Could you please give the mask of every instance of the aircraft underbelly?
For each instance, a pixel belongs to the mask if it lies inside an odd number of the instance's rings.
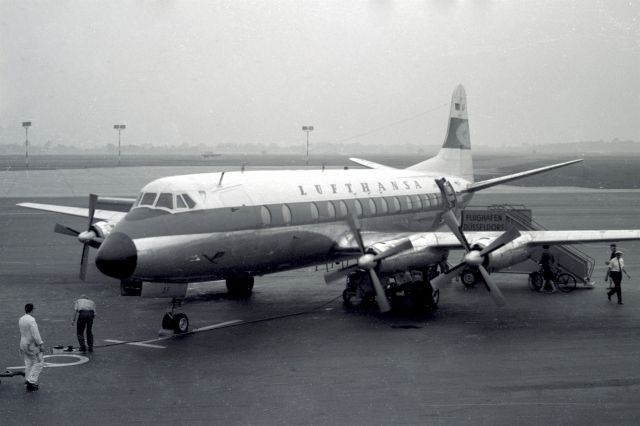
[[[160,281],[189,282],[220,279],[239,273],[247,273],[255,275],[301,267],[306,265],[325,261],[329,258],[331,250],[335,243],[335,239],[318,232],[293,228],[278,232],[274,232],[270,230],[233,232],[222,235],[214,234],[207,238],[198,238],[193,241],[173,245],[163,244],[138,252],[138,262],[134,277],[146,281]]]

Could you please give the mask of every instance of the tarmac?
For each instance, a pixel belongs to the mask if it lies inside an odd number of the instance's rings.
[[[98,312],[94,327],[96,346],[93,354],[64,353],[48,357],[38,392],[26,392],[22,377],[0,378],[0,417],[2,424],[223,424],[227,425],[282,424],[418,424],[449,425],[636,424],[640,411],[640,301],[639,243],[621,243],[632,281],[623,280],[624,306],[606,300],[602,280],[607,244],[580,247],[599,260],[594,275],[596,288],[569,293],[543,294],[530,292],[525,275],[499,274],[495,277],[509,304],[496,308],[482,287],[467,290],[457,281],[441,291],[440,307],[433,315],[383,314],[365,310],[346,311],[341,302],[342,285],[325,286],[322,266],[257,278],[253,296],[248,301],[229,298],[223,283],[194,284],[181,310],[189,315],[193,332],[185,336],[159,335],[161,317],[169,306],[166,300],[119,296],[119,282],[105,277],[90,263],[86,284],[78,279],[81,245],[73,238],[53,233],[55,221],[83,230],[86,220],[15,207],[27,197],[33,202],[86,205],[88,191],[108,195],[134,195],[146,177],[172,173],[163,167],[155,170],[127,171],[133,182],[111,168],[87,173],[85,179],[56,190],[57,171],[46,172],[19,191],[7,190],[0,200],[0,337],[0,370],[21,365],[17,322],[27,302],[36,304],[35,314],[48,349],[77,344],[72,324],[74,299],[85,293],[97,303]],[[633,192],[536,190],[534,194],[505,189],[476,195],[475,205],[509,202],[531,206],[535,219],[553,229],[637,228],[638,194]]]

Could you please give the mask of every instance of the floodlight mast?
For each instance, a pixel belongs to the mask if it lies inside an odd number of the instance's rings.
[[[25,130],[25,167],[27,171],[29,168],[29,161],[28,150],[29,146],[28,137],[28,130],[31,125],[31,121],[26,121],[21,123]]]
[[[314,127],[312,126],[304,126],[303,125],[302,130],[306,132],[306,164],[308,167],[309,163],[309,133],[314,130]]]
[[[125,129],[126,129],[126,125],[122,124],[117,124],[113,126],[118,132],[118,168],[121,164],[121,131]]]

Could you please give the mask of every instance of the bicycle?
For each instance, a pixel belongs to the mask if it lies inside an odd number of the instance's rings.
[[[577,286],[577,282],[575,278],[572,274],[555,269],[553,272],[553,278],[550,280],[554,282],[556,288],[564,293],[568,293],[574,290]],[[529,274],[529,285],[533,291],[550,293],[554,291],[553,287],[545,286],[544,272],[542,268]]]

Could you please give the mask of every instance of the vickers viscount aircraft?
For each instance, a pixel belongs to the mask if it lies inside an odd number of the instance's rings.
[[[121,280],[122,295],[183,298],[190,282],[224,280],[230,293],[247,297],[252,291],[255,276],[313,265],[356,259],[354,264],[326,275],[327,282],[346,277],[345,302],[356,296],[365,300],[375,300],[382,312],[390,310],[389,299],[401,294],[414,306],[434,308],[439,300],[439,288],[463,267],[477,268],[487,289],[498,304],[505,303],[502,294],[488,273],[526,260],[540,245],[640,239],[640,230],[602,231],[550,231],[462,232],[457,215],[477,191],[582,161],[576,160],[478,182],[474,179],[465,90],[460,85],[453,91],[448,127],[444,143],[436,156],[404,169],[398,169],[359,159],[352,159],[366,169],[256,171],[209,173],[161,178],[146,185],[135,199],[100,198],[91,194],[88,209],[31,203],[18,204],[25,207],[88,217],[88,229],[82,232],[57,224],[54,231],[77,237],[83,245],[80,276],[85,277],[89,247],[98,248],[95,264],[103,274]],[[188,318],[182,313],[175,313],[175,307],[163,317],[163,327],[182,333],[188,331]],[[465,249],[463,262],[449,271],[442,267],[451,249]],[[451,232],[432,232],[445,224]]]

